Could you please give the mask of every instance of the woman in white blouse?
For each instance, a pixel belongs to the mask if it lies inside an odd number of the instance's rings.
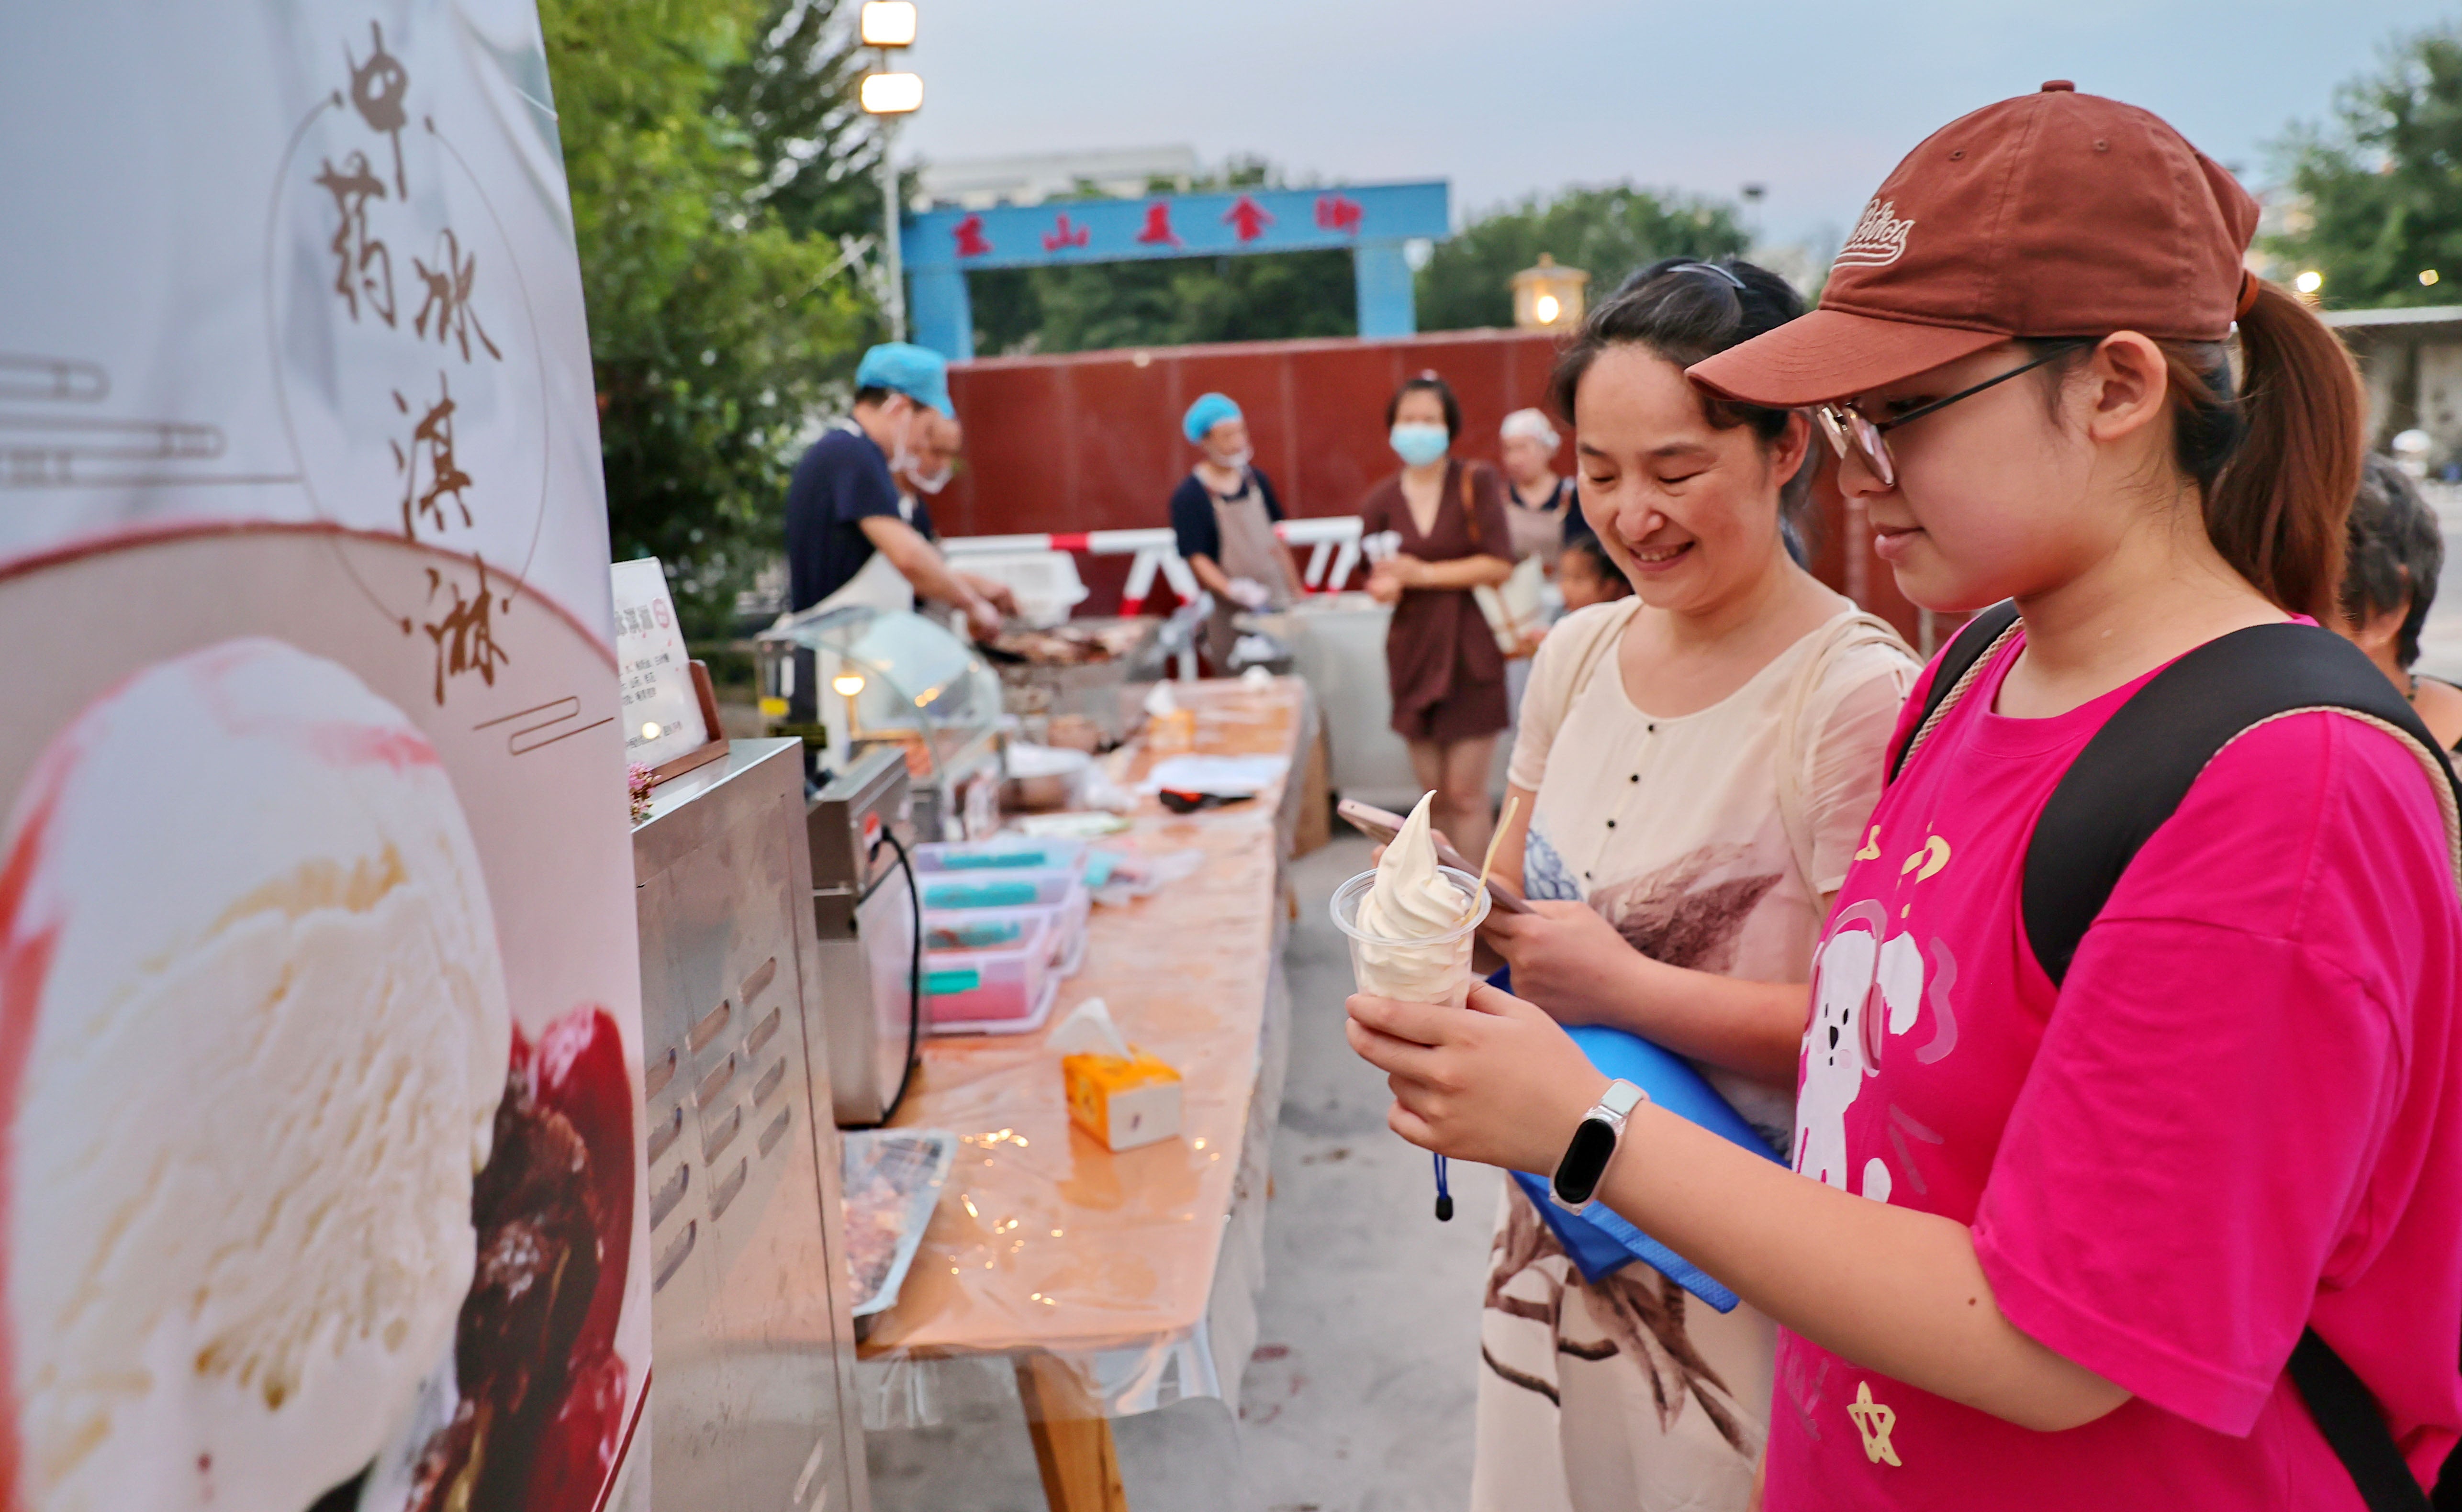
[[[1802,305],[1783,280],[1751,264],[1675,262],[1646,269],[1590,314],[1556,372],[1557,407],[1574,421],[1581,508],[1637,594],[1568,615],[1541,646],[1524,701],[1508,781],[1520,800],[1498,863],[1535,900],[1536,916],[1491,914],[1484,939],[1512,967],[1513,990],[1568,1024],[1616,1025],[1686,1056],[1777,1150],[1788,1146],[1811,955],[1827,901],[1845,872],[1880,788],[1884,747],[1917,664],[1892,632],[1811,577],[1788,556],[1781,521],[1809,487],[1804,417],[1706,400],[1683,368],[1797,315]],[[1747,1306],[1719,1315],[1638,1262],[1586,1285],[1524,1197],[1509,1188],[1486,1293],[1473,1504],[1479,1512],[1638,1512],[1647,1508],[1745,1508],[1767,1425],[1773,1325]]]

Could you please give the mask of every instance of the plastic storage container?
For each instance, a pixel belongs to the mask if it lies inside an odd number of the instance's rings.
[[[977,875],[1029,870],[1075,871],[1083,866],[1089,847],[1085,840],[1067,838],[1031,838],[1015,835],[1002,835],[980,841],[925,843],[915,848],[913,860],[918,875]]]
[[[1091,897],[1082,886],[1070,890],[1055,902],[1000,906],[927,910],[923,918],[927,937],[934,928],[961,926],[968,922],[1030,917],[1044,920],[1057,976],[1072,977],[1084,961]]]
[[[961,914],[938,925],[927,924],[923,969],[924,1009],[935,1033],[1023,1033],[1040,1026],[1048,1018],[1058,984],[1047,921],[1034,916],[996,919]]]
[[[927,946],[937,932],[982,930],[1018,921],[1035,921],[1044,925],[1044,936],[1054,976],[1063,979],[1073,976],[1083,964],[1087,941],[1091,899],[1082,889],[1057,903],[1006,908],[957,909],[926,912],[924,919]]]
[[[964,873],[921,873],[917,879],[926,912],[994,908],[1010,909],[1067,902],[1072,893],[1082,896],[1087,892],[1078,868],[1039,868]]]

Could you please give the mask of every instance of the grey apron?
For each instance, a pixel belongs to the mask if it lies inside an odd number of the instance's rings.
[[[1246,473],[1244,492],[1228,500],[1207,489],[1214,510],[1220,545],[1218,564],[1227,578],[1250,578],[1267,589],[1269,609],[1286,608],[1289,601],[1285,561],[1253,470]],[[1233,620],[1242,608],[1220,597],[1206,628],[1205,655],[1218,675],[1228,675],[1230,656],[1239,636]]]

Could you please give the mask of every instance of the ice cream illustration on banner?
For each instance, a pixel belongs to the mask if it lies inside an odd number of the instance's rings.
[[[1430,818],[1433,792],[1422,796],[1387,848],[1373,874],[1374,881],[1358,902],[1351,929],[1355,976],[1361,992],[1405,1001],[1459,1004],[1467,993],[1472,927],[1483,914],[1483,896],[1451,876],[1438,865]]]
[[[15,1453],[0,1459],[0,1499],[24,1509],[242,1507],[301,1512],[385,1459],[419,1460],[441,1491],[462,1479],[459,1459],[427,1437],[485,1391],[496,1363],[472,1356],[468,1299],[497,1289],[486,1189],[534,1138],[531,1100],[584,1104],[562,1087],[584,1077],[617,1099],[610,1129],[629,1235],[631,1097],[621,1056],[594,1009],[566,1016],[531,1057],[513,1027],[491,905],[467,820],[435,748],[407,718],[339,664],[269,638],[215,644],[140,670],[90,705],[45,748],[0,840],[0,1115],[7,1123],[6,1368]],[[577,1112],[544,1184],[577,1212],[619,1206],[587,1184],[601,1139]],[[524,1362],[545,1412],[571,1409],[566,1359]],[[601,1247],[585,1221],[572,1275],[598,1279]],[[551,1235],[542,1197],[525,1232]],[[566,1306],[577,1317],[595,1303],[587,1285]]]
[[[475,1268],[472,1184],[487,1159],[512,1028],[488,899],[464,812],[432,746],[403,716],[339,665],[271,640],[245,638],[144,668],[92,705],[46,749],[11,819],[0,878],[0,1026],[6,1034],[8,1369],[19,1445],[11,1503],[27,1507],[305,1507],[365,1466],[400,1426],[448,1344]]]

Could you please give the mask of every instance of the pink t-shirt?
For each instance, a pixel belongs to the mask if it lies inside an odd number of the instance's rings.
[[[2325,712],[2282,718],[2244,735],[2219,754],[2126,872],[2056,993],[2029,949],[2019,911],[2022,858],[2036,818],[2069,762],[2139,683],[2042,721],[1991,713],[2014,648],[1989,668],[1885,793],[1832,913],[1817,962],[1798,1105],[1797,1170],[1853,1193],[1968,1222],[1998,1306],[2028,1335],[2134,1393],[2117,1411],[2071,1432],[2037,1433],[1897,1382],[1781,1330],[1766,1486],[1768,1508],[2359,1508],[2359,1497],[2283,1371],[2310,1321],[2373,1389],[2415,1471],[2432,1478],[2462,1425],[2462,917],[2436,799],[2408,745],[2349,717]],[[1899,741],[1923,702],[1929,672],[1902,716]]]

